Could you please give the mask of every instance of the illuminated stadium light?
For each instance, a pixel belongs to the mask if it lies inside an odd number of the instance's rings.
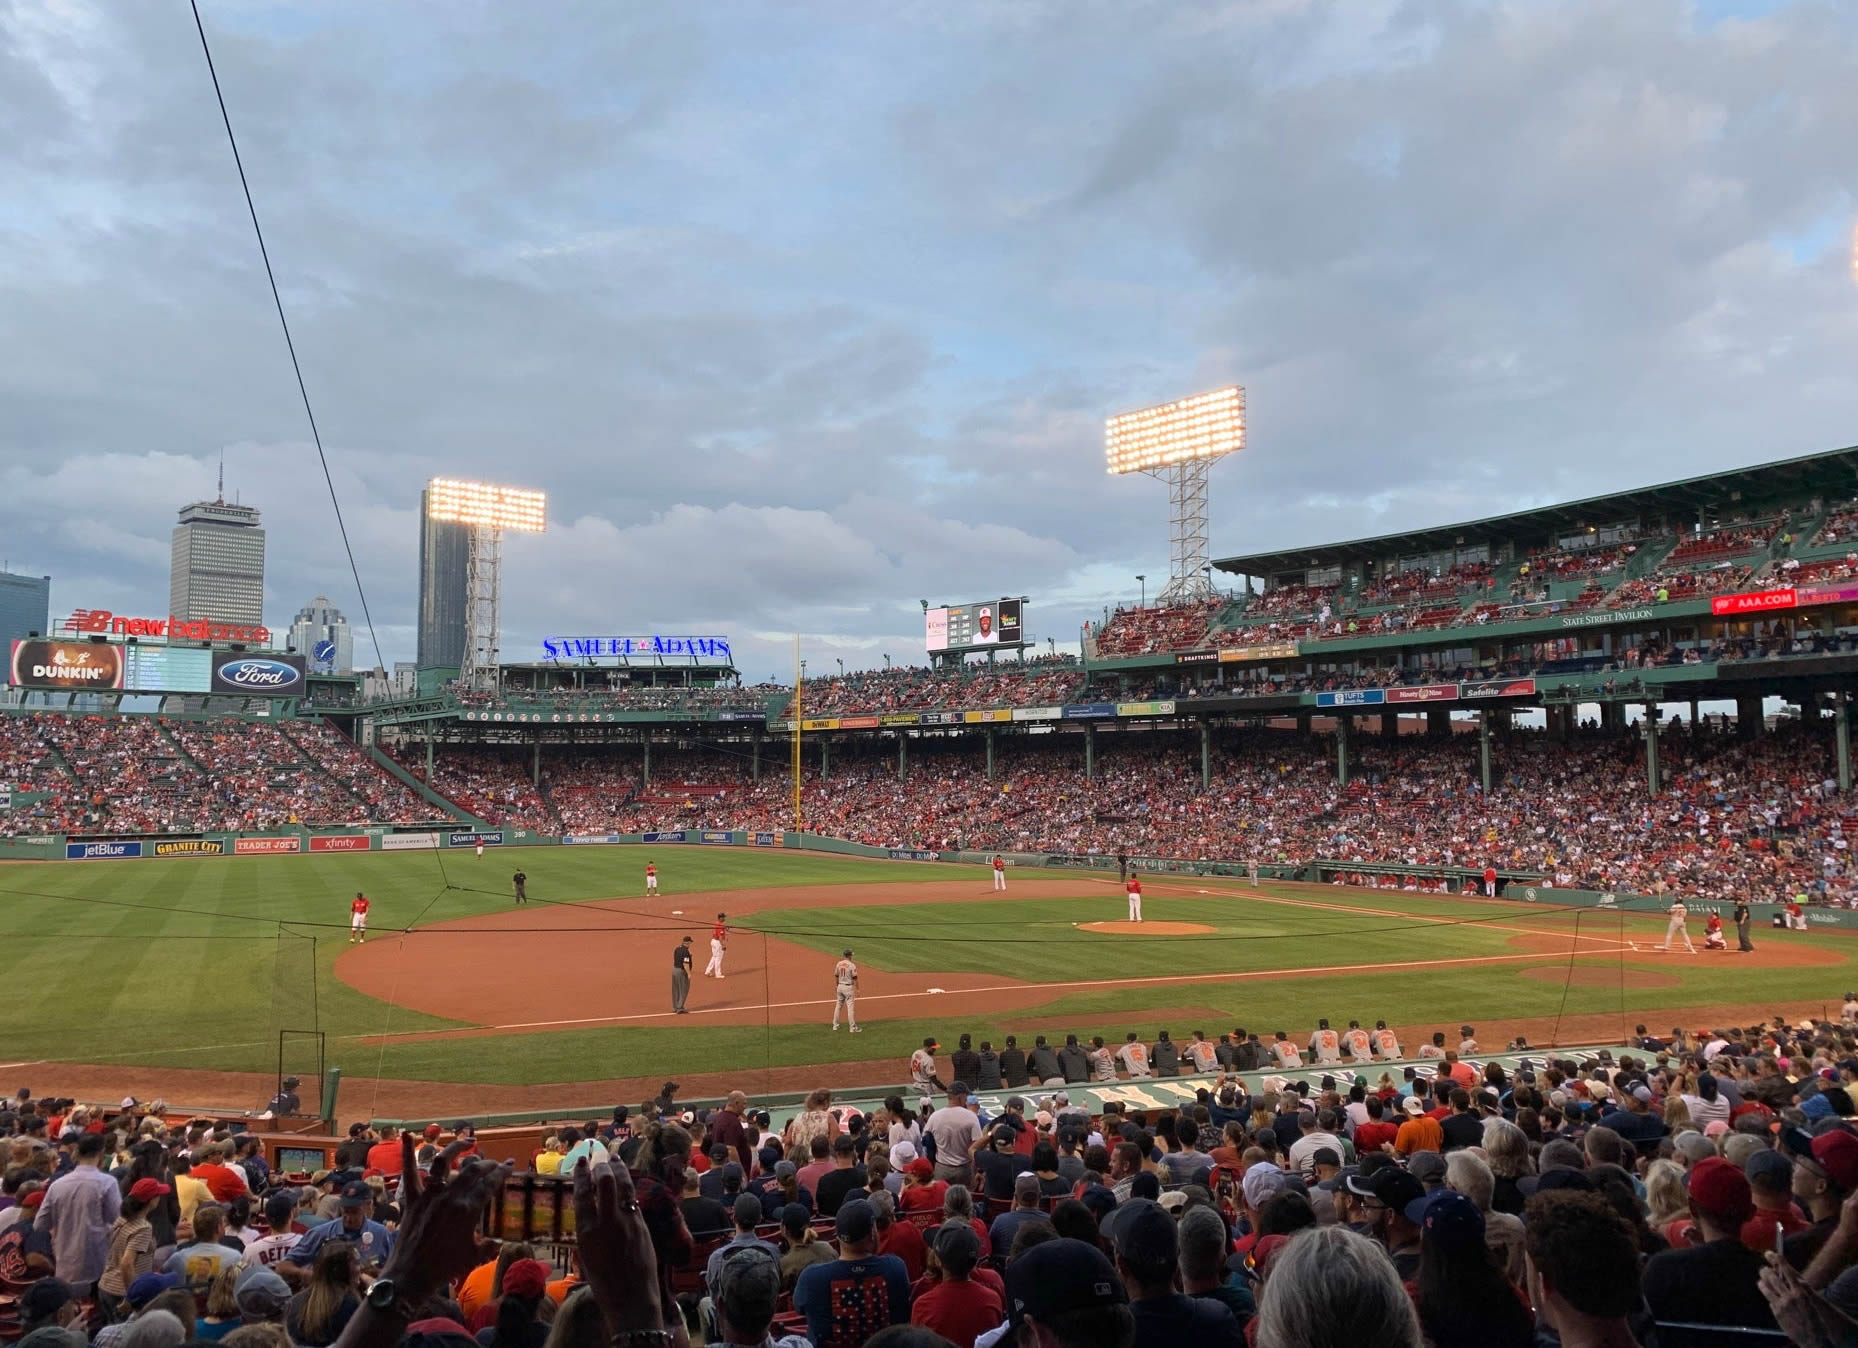
[[[1150,472],[1188,461],[1213,459],[1243,449],[1245,432],[1245,400],[1243,388],[1235,385],[1156,406],[1113,416],[1106,422],[1106,448],[1109,473]]]
[[[1214,596],[1208,559],[1207,473],[1212,462],[1245,447],[1245,392],[1237,384],[1164,404],[1111,416],[1106,423],[1106,454],[1109,473],[1116,475],[1139,473],[1164,479],[1169,483],[1171,508],[1171,577],[1157,597],[1161,603],[1170,605],[1202,602]]]
[[[466,638],[460,672],[460,681],[469,688],[494,688],[500,676],[501,547],[503,531],[542,533],[546,527],[546,495],[541,491],[436,477],[427,483],[425,515],[430,520],[461,525],[467,529]]]
[[[428,517],[435,520],[496,529],[538,533],[546,531],[546,494],[540,491],[462,480],[435,478],[428,482]]]

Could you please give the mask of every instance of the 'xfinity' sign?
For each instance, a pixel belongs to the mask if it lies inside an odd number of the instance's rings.
[[[576,660],[605,658],[628,659],[652,657],[670,657],[727,664],[733,662],[729,640],[722,636],[708,636],[655,634],[643,636],[606,636],[550,637],[543,640],[544,658],[548,660]]]

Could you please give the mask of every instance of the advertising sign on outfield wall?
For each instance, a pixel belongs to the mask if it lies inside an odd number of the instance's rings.
[[[434,832],[383,834],[380,839],[381,850],[393,851],[402,850],[433,850],[439,848],[441,844],[440,834]]]
[[[749,835],[751,844],[757,847],[778,847],[784,845],[784,836],[782,832],[758,832]]]
[[[366,835],[330,835],[311,837],[309,841],[309,852],[316,853],[366,851],[370,850],[370,838]]]
[[[1056,707],[1015,708],[1010,715],[1014,722],[1059,720],[1063,709]]]
[[[1062,710],[1062,719],[1093,719],[1114,717],[1117,713],[1117,706],[1112,703],[1089,703],[1064,706]]]
[[[451,847],[473,847],[480,844],[487,845],[501,845],[504,841],[504,835],[502,831],[475,832],[471,831],[458,831],[450,833],[446,836],[446,844]]]
[[[687,831],[679,830],[677,831],[661,831],[645,832],[641,834],[641,840],[645,843],[683,843],[689,840]]]
[[[181,839],[156,842],[152,854],[157,857],[190,857],[223,855],[226,849],[224,841],[203,839]]]
[[[66,844],[66,858],[79,860],[140,858],[143,854],[143,843],[139,841],[98,841],[94,842],[70,842]]]
[[[240,838],[234,841],[234,854],[273,854],[296,853],[301,850],[301,837],[274,837]]]
[[[1120,717],[1161,716],[1172,716],[1175,712],[1175,702],[1171,700],[1152,700],[1148,701],[1121,702],[1114,705],[1115,714]]]
[[[1462,683],[1460,687],[1460,697],[1465,700],[1530,696],[1536,692],[1536,681],[1532,678],[1473,681]]]
[[[594,845],[617,844],[623,842],[623,835],[615,833],[592,835],[569,835],[561,837],[561,844],[566,845]]]
[[[734,836],[731,831],[705,830],[698,834],[697,839],[700,843],[728,845],[734,843]]]
[[[1457,683],[1414,687],[1397,687],[1386,690],[1387,703],[1406,704],[1440,702],[1457,700],[1459,692]]]

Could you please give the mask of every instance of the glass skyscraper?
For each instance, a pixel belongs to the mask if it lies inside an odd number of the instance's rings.
[[[0,571],[0,657],[10,652],[10,643],[36,634],[43,637],[50,635],[49,577],[26,576]]]
[[[429,518],[431,488],[422,491],[417,663],[420,668],[461,666],[467,638],[467,606],[469,526]]]

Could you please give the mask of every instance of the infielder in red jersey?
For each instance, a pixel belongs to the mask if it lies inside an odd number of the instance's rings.
[[[658,888],[656,867],[654,863],[648,862],[645,871],[645,889],[648,894],[655,893]]]
[[[351,932],[350,943],[360,943],[364,941],[371,902],[363,893],[357,892],[351,904]]]

